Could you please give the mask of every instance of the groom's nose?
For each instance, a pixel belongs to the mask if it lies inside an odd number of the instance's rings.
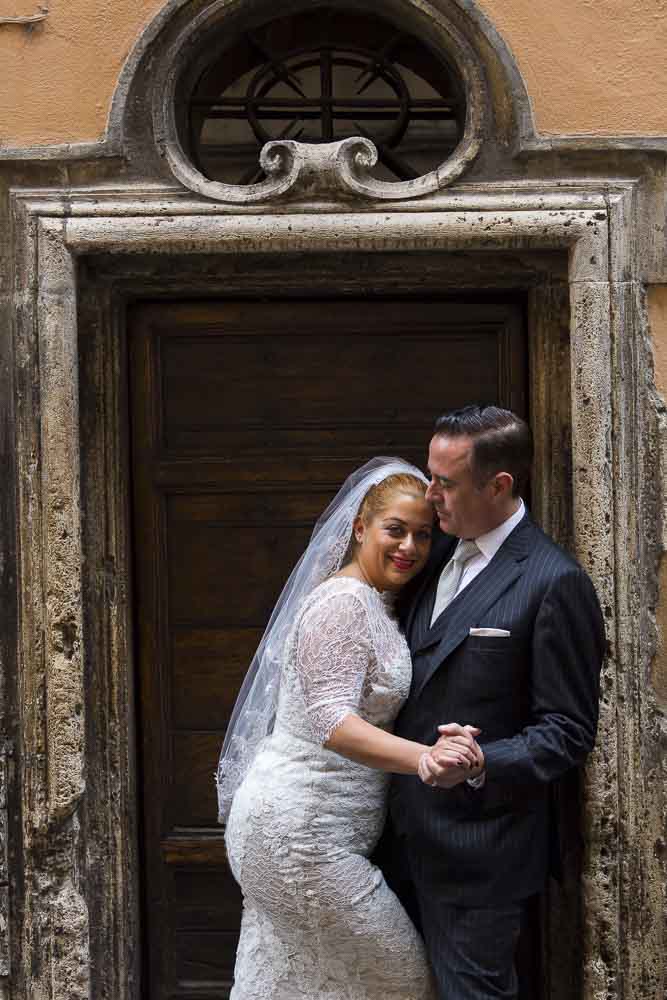
[[[440,495],[439,486],[433,477],[428,485],[425,496],[428,501],[432,501]]]

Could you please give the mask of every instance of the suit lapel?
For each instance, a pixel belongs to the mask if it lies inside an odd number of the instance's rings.
[[[512,584],[522,575],[531,546],[531,535],[536,529],[527,515],[506,540],[485,569],[456,597],[439,617],[431,629],[422,630],[413,645],[413,656],[429,650],[428,665],[416,680],[415,696],[419,695],[435,672],[468,635],[470,627],[479,627],[486,613]],[[421,594],[421,601],[427,602],[428,592]]]

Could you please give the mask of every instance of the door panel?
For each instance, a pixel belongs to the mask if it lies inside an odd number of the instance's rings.
[[[497,402],[525,413],[525,347],[520,304],[454,304],[441,301],[333,301],[138,304],[130,310],[129,325],[137,631],[143,799],[147,999],[203,1000],[227,997],[231,983],[241,898],[226,866],[221,827],[217,826],[213,774],[235,696],[282,585],[308,540],[314,522],[347,474],[374,455],[400,455],[423,467],[433,421],[438,412],[470,401]]]

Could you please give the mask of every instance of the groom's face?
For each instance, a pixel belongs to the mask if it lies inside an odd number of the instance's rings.
[[[463,539],[475,538],[495,527],[496,511],[491,492],[487,487],[478,487],[474,480],[472,470],[472,439],[465,436],[447,437],[439,434],[432,438],[429,449],[428,466],[431,478],[426,497],[433,504],[442,530]]]

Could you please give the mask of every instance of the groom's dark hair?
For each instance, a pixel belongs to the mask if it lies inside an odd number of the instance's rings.
[[[473,404],[445,413],[435,421],[434,436],[453,437],[466,436],[472,438],[472,474],[477,485],[481,486],[497,473],[506,472],[513,476],[513,496],[520,496],[529,478],[533,455],[533,444],[532,433],[527,423],[512,411],[491,405],[486,406]]]

